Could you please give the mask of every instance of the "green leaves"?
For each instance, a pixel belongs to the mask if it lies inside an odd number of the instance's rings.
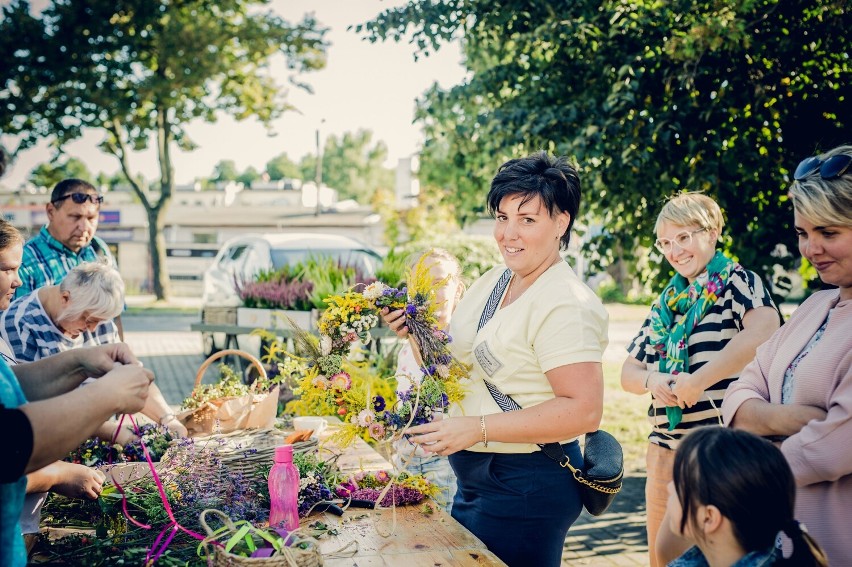
[[[703,190],[718,201],[725,211],[730,237],[724,242],[746,267],[770,278],[776,265],[787,270],[796,260],[790,209],[784,198],[790,170],[803,157],[848,141],[852,84],[846,79],[852,70],[846,38],[850,20],[847,3],[830,0],[738,0],[727,2],[692,0],[575,1],[555,4],[516,0],[498,3],[472,0],[441,3],[414,1],[386,12],[360,29],[371,38],[411,39],[427,52],[452,38],[461,37],[470,74],[466,82],[446,90],[435,86],[420,99],[418,116],[428,136],[421,157],[421,184],[453,204],[458,221],[465,223],[480,215],[490,179],[502,161],[542,149],[576,158],[581,170],[584,223],[596,228],[583,249],[597,272],[623,260],[645,281],[654,280],[658,286],[668,278],[669,268],[661,258],[648,257],[655,219],[665,197],[681,190]]]

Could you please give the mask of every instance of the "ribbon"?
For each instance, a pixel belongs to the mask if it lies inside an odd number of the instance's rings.
[[[114,445],[126,416],[133,426],[133,431],[139,436],[143,454],[150,470],[165,510],[171,522],[166,525],[156,538],[146,554],[145,567],[151,567],[165,552],[178,531],[182,531],[200,541],[205,540],[204,536],[182,526],[175,518],[161,481],[145,444],[141,439],[142,434],[140,429],[131,415],[125,414],[120,417],[118,426],[112,440]],[[113,482],[122,497],[122,511],[126,518],[135,525],[144,529],[151,529],[152,526],[141,523],[132,517],[128,511],[126,493],[117,480],[113,475]],[[110,465],[112,460],[110,453]]]

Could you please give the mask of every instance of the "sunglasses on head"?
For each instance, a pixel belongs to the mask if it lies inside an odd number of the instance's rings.
[[[797,167],[794,173],[794,179],[798,181],[803,179],[812,173],[818,170],[821,178],[825,180],[830,180],[837,179],[849,171],[850,164],[852,164],[852,156],[845,154],[832,156],[832,157],[824,161],[815,156],[804,159]]]
[[[54,204],[70,198],[75,204],[82,204],[90,200],[92,204],[99,204],[103,203],[104,197],[100,195],[96,195],[76,192],[74,193],[67,194],[52,201]]]

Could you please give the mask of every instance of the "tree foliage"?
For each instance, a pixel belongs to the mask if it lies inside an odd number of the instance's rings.
[[[302,174],[298,164],[291,160],[286,153],[282,153],[270,160],[265,166],[265,170],[268,175],[270,180],[275,181],[286,179],[302,179]]]
[[[585,253],[603,267],[621,258],[635,263],[651,246],[655,218],[665,197],[681,190],[704,190],[722,205],[728,224],[725,246],[747,267],[768,276],[774,264],[790,267],[793,255],[778,256],[779,244],[795,249],[791,210],[785,196],[791,171],[803,157],[848,141],[852,116],[848,31],[852,22],[846,0],[729,0],[725,1],[583,0],[558,2],[455,0],[440,3],[412,0],[405,6],[388,10],[358,29],[372,39],[410,39],[427,55],[452,38],[461,38],[470,75],[466,82],[446,90],[435,86],[420,100],[420,116],[428,135],[420,164],[427,186],[437,186],[456,203],[458,219],[465,222],[482,212],[487,186],[499,162],[540,149],[570,156],[580,164],[587,220],[604,228],[587,242]]]
[[[236,181],[239,174],[234,160],[227,159],[218,161],[215,165],[210,180],[213,182],[223,182]]]
[[[346,132],[341,136],[331,135],[325,141],[322,158],[322,184],[337,190],[341,198],[351,198],[363,204],[368,204],[377,188],[392,188],[394,180],[392,171],[384,167],[384,163],[387,158],[387,147],[383,141],[374,142],[372,130],[361,129],[356,132]],[[303,179],[310,182],[316,179],[316,154],[308,154],[299,163]]]
[[[30,183],[37,187],[43,187],[51,190],[58,183],[64,179],[69,178],[75,178],[89,181],[92,179],[92,175],[87,166],[77,158],[71,157],[64,160],[58,159],[48,163],[43,163],[35,167],[30,174],[29,179]]]
[[[3,63],[0,115],[0,132],[20,135],[22,150],[42,138],[51,138],[59,148],[92,127],[106,133],[101,149],[113,155],[147,211],[154,292],[160,299],[168,292],[162,231],[162,215],[174,191],[174,175],[171,154],[175,146],[188,151],[195,147],[185,128],[193,120],[215,121],[220,112],[241,119],[255,117],[267,124],[291,108],[270,67],[277,57],[284,60],[291,85],[308,88],[297,80],[302,73],[325,66],[325,31],[310,14],[298,23],[289,23],[266,9],[268,0],[180,0],[56,0],[38,14],[23,0],[14,0],[3,8],[0,24],[0,59]],[[132,152],[155,145],[159,167],[158,199],[154,200],[139,184],[130,164]]]

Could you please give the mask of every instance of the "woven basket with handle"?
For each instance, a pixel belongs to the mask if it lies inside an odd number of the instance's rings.
[[[185,424],[191,436],[204,435],[215,433],[226,433],[236,430],[251,428],[267,428],[273,426],[278,402],[278,389],[276,385],[268,394],[257,391],[258,379],[249,388],[249,394],[233,397],[225,397],[207,401],[195,409],[182,411],[177,417]],[[263,366],[254,356],[241,350],[227,349],[214,354],[203,362],[197,371],[193,391],[199,387],[206,371],[213,362],[226,356],[233,355],[247,359],[257,372],[260,379],[265,380],[267,375]]]
[[[225,513],[214,509],[207,509],[202,512],[199,518],[199,522],[207,534],[207,538],[202,542],[208,557],[208,564],[217,567],[272,567],[276,566],[287,567],[318,567],[323,565],[322,556],[319,550],[317,541],[301,530],[294,531],[286,539],[286,546],[282,547],[271,557],[257,558],[246,557],[233,554],[225,550],[225,542],[241,530],[250,536],[259,533],[257,529],[250,527],[239,528]],[[207,522],[207,515],[216,516],[225,526],[215,531]],[[223,545],[217,545],[212,542],[218,542]]]

